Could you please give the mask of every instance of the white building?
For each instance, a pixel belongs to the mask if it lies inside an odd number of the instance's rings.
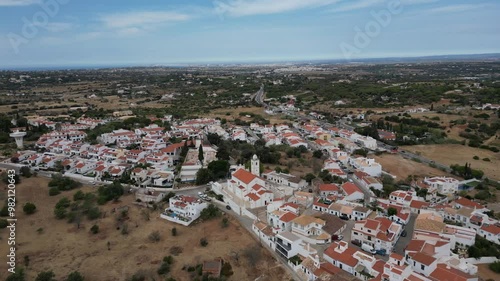
[[[456,179],[448,177],[435,177],[431,178],[426,178],[424,179],[424,183],[437,190],[437,192],[443,194],[447,195],[452,194],[457,191],[460,183],[461,182]]]
[[[187,226],[199,217],[201,213],[201,211],[207,207],[207,203],[202,200],[201,199],[189,196],[178,195],[170,198],[169,203],[169,207],[161,214],[161,218]]]
[[[349,161],[352,166],[361,171],[373,177],[377,177],[381,176],[382,172],[382,166],[373,159],[369,158],[360,157],[356,158],[350,158]]]

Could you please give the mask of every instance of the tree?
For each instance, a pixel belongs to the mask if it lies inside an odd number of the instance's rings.
[[[201,170],[200,168],[196,174],[196,184],[198,185],[202,185],[206,184],[212,180],[213,178],[212,174],[209,169],[202,168]]]
[[[176,227],[173,227],[171,230],[172,236],[176,236],[177,235],[177,231]]]
[[[35,281],[56,281],[54,272],[52,271],[43,271],[45,272],[40,272],[36,278]]]
[[[393,208],[394,207],[389,207],[387,210],[387,215],[390,217],[394,215],[397,215],[397,209]]]
[[[229,221],[227,217],[224,217],[222,220],[221,225],[224,229],[225,228],[229,226]]]
[[[23,207],[23,211],[27,214],[29,215],[34,213],[36,210],[36,205],[30,202],[26,203]]]
[[[66,279],[66,281],[84,281],[84,278],[82,274],[77,271],[70,273]]]
[[[316,178],[316,176],[314,175],[315,174],[309,173],[305,175],[304,179],[310,184],[312,180]]]
[[[160,231],[153,231],[153,233],[152,231],[148,237],[150,241],[156,243],[160,241],[161,240],[161,236],[159,232]]]
[[[214,179],[218,179],[225,178],[227,175],[229,171],[230,165],[228,161],[224,160],[218,160],[216,161],[212,161],[212,162],[208,164],[207,168],[211,173],[211,174]]]
[[[324,153],[320,150],[315,150],[313,153],[313,157],[318,158],[322,158],[323,154]]]
[[[25,177],[28,178],[32,176],[31,170],[28,166],[24,166],[20,168],[20,174]]]
[[[203,146],[204,145],[200,144],[198,154],[198,159],[201,163],[203,166],[204,157]]]
[[[57,187],[53,187],[49,189],[49,196],[55,196],[61,193],[59,189]]]

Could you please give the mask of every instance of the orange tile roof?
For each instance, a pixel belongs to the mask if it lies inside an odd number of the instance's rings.
[[[499,227],[495,225],[491,225],[485,226],[483,225],[481,228],[482,230],[493,234],[498,235],[500,234],[500,227]]]
[[[257,194],[253,193],[250,193],[245,196],[248,197],[252,200],[254,201],[258,201],[260,198]]]
[[[280,220],[284,222],[289,222],[293,220],[298,217],[297,215],[291,212],[288,212],[286,213],[280,217]]]
[[[319,190],[322,191],[338,191],[340,190],[338,186],[335,184],[323,184],[319,185]]]
[[[449,267],[449,268],[444,264],[438,264],[437,268],[431,273],[429,277],[433,280],[438,281],[466,281],[475,277],[469,274],[463,272],[454,268]]]
[[[418,262],[427,266],[431,265],[432,263],[436,261],[436,258],[420,252],[416,252],[418,253],[411,253],[409,254],[412,259]]]
[[[358,192],[362,193],[362,191],[354,184],[350,182],[347,182],[342,185],[342,189],[349,195],[354,194],[352,193]]]
[[[256,178],[257,178],[256,176],[249,172],[243,169],[240,169],[234,173],[233,176],[246,184],[248,184]]]
[[[340,253],[340,252],[335,251],[335,247],[336,249],[338,245],[338,243],[333,243],[325,250],[324,254],[335,260],[347,265],[353,267],[357,265],[358,261],[354,256],[354,255],[357,251],[353,248],[349,248],[345,249],[345,251]]]

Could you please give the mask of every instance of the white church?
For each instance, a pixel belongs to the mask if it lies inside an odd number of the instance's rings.
[[[264,179],[260,175],[260,162],[257,156],[255,154],[252,158],[251,163],[250,172],[242,167],[238,168],[232,175],[230,180],[228,180],[227,189],[244,204],[244,207],[249,208],[256,208],[265,206],[272,202],[274,198],[274,194],[265,187],[266,183]]]

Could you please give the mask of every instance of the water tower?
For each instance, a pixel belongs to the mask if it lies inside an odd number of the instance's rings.
[[[14,138],[17,145],[18,149],[22,149],[23,147],[23,139],[26,135],[26,132],[22,132],[18,130],[16,130],[16,131],[10,134],[10,137]]]

